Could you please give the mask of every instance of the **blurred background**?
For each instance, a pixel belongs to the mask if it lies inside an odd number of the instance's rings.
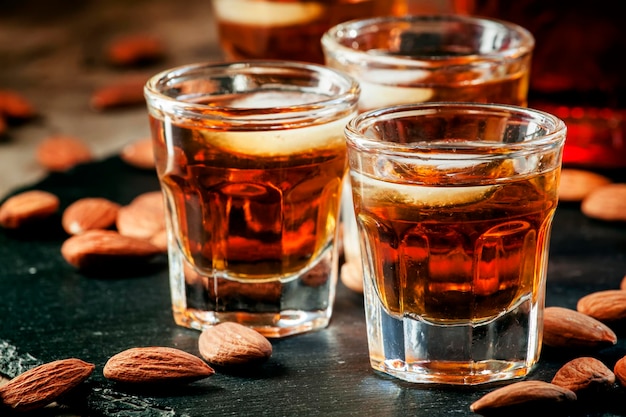
[[[34,114],[27,117],[0,118],[0,200],[18,187],[31,184],[49,173],[37,159],[37,146],[50,135],[64,135],[78,138],[87,144],[95,160],[115,155],[126,145],[149,136],[146,112],[141,93],[141,85],[150,76],[164,69],[191,62],[222,59],[215,18],[210,0],[189,0],[181,3],[168,0],[66,0],[59,2],[46,2],[39,0],[0,0],[0,114],[3,106],[3,92],[17,93],[31,105]],[[555,0],[397,0],[395,13],[459,12],[500,18],[520,24],[532,32],[537,41],[531,74],[530,105],[548,110],[565,119],[570,129],[565,158],[567,165],[624,170],[626,163],[626,80],[622,73],[626,63],[626,27],[621,20],[620,2],[601,0],[596,2]],[[132,46],[143,46],[143,57]],[[124,47],[131,55],[124,57]],[[121,44],[122,52],[114,49]]]

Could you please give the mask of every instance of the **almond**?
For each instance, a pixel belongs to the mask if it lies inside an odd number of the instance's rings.
[[[120,208],[117,215],[116,224],[118,230],[120,234],[141,239],[150,239],[158,233],[166,229],[165,218],[165,207],[162,193],[158,191],[144,193],[138,196],[127,205]]]
[[[164,56],[164,47],[163,43],[159,37],[149,34],[138,33],[122,36],[110,42],[105,52],[107,60],[111,63],[115,65],[125,66],[141,64],[156,61]]]
[[[363,293],[363,273],[361,264],[359,262],[351,261],[352,262],[347,262],[342,265],[340,275],[341,280],[344,285],[351,290],[359,293]]]
[[[33,105],[21,94],[12,90],[0,90],[0,116],[8,120],[17,119],[29,119],[35,116],[36,113]]]
[[[626,387],[626,356],[625,356],[616,361],[613,370],[617,380],[622,386]]]
[[[620,289],[622,290],[626,290],[626,275],[621,279],[620,284]]]
[[[471,411],[483,415],[503,415],[514,410],[516,415],[520,415],[521,410],[531,410],[546,411],[546,408],[557,405],[562,405],[576,400],[577,396],[573,391],[544,381],[529,380],[514,383],[497,389],[488,393],[470,405]]]
[[[155,163],[152,140],[151,138],[147,138],[136,141],[125,146],[120,153],[120,158],[128,164],[137,168],[149,170],[155,169]]]
[[[66,171],[79,164],[89,162],[93,160],[92,152],[83,140],[75,137],[63,135],[53,135],[42,140],[38,145],[36,151],[36,159],[40,165],[49,171],[56,172]]]
[[[573,348],[603,348],[617,344],[617,337],[613,330],[600,321],[578,311],[561,307],[546,307],[544,313],[543,326],[543,343],[548,346],[554,347]]]
[[[82,233],[88,230],[97,229],[106,229],[115,224],[120,205],[105,198],[81,198],[68,206],[63,212],[62,221],[62,226],[67,233],[73,235]]]
[[[90,100],[90,105],[93,109],[101,111],[137,105],[145,105],[145,101],[143,89],[147,79],[142,78],[136,79],[133,78],[117,81],[99,88],[92,93]]]
[[[58,211],[60,203],[59,198],[55,195],[49,192],[37,190],[32,190],[19,193],[7,199],[0,207],[0,225],[5,228],[10,229],[16,229],[24,225],[33,221],[49,217]]]
[[[580,298],[577,304],[577,310],[582,313],[604,322],[609,322],[618,321],[626,318],[626,291],[622,290],[605,290],[592,293]]]
[[[71,358],[50,362],[33,368],[19,375],[0,388],[0,402],[6,406],[20,412],[32,410],[46,406],[77,386],[88,378],[95,369],[94,365],[75,358]]]
[[[569,168],[563,168],[561,172],[559,189],[558,190],[559,200],[577,202],[581,201],[594,190],[604,185],[611,183],[613,181],[607,177],[597,173],[585,170]]]
[[[108,379],[116,382],[134,384],[189,383],[214,375],[214,370],[200,358],[184,351],[175,348],[163,347],[137,347],[120,352],[109,359],[103,369],[103,375]]]
[[[89,230],[79,235],[75,235],[67,239],[61,247],[62,256],[67,262],[77,268],[86,270],[104,267],[112,267],[127,263],[146,261],[158,254],[162,253],[161,249],[147,241],[122,235],[117,232],[108,230]]]
[[[589,217],[605,221],[626,221],[626,183],[613,183],[599,187],[588,195],[581,203],[581,209],[584,214]]]
[[[568,389],[574,392],[578,395],[581,391],[587,392],[591,391],[596,392],[608,390],[614,383],[616,378],[614,373],[601,361],[592,357],[579,357],[568,362],[561,367],[556,373],[551,382],[551,383]]]
[[[239,365],[253,363],[259,363],[267,360],[272,355],[272,346],[268,339],[256,331],[243,325],[232,322],[224,322],[208,328],[202,331],[199,340],[199,350],[202,357],[210,363],[223,366],[234,365]]]

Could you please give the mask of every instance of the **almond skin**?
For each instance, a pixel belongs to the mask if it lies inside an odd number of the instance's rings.
[[[265,361],[272,355],[272,346],[268,339],[256,331],[243,325],[232,322],[224,322],[208,328],[201,333],[199,340],[199,350],[202,357],[210,363],[221,366],[240,365],[254,363],[260,363]]]
[[[568,168],[563,168],[561,171],[559,188],[558,191],[559,200],[563,201],[580,202],[592,192],[598,188],[612,182],[612,180],[607,177],[597,173],[585,170]]]
[[[343,284],[349,289],[358,293],[363,293],[363,272],[361,264],[354,261],[344,263],[341,267],[340,278]]]
[[[89,162],[93,160],[93,156],[91,151],[87,144],[81,139],[75,137],[63,135],[55,135],[46,138],[39,143],[36,149],[36,158],[39,164],[47,170],[54,172],[61,172],[66,171],[79,164]]]
[[[90,230],[79,235],[75,235],[67,239],[61,247],[61,253],[64,259],[70,264],[81,270],[85,270],[118,266],[124,263],[148,260],[156,255],[161,254],[162,250],[147,241],[121,235],[115,231],[105,230]]]
[[[138,196],[129,204],[120,208],[117,216],[116,223],[117,229],[120,234],[141,239],[150,239],[158,233],[165,230],[165,208],[163,198],[161,191],[154,191],[145,193]]]
[[[146,138],[127,144],[129,145],[124,146],[120,154],[120,158],[125,162],[130,165],[140,169],[150,170],[154,170],[156,166],[154,156],[152,138]]]
[[[584,214],[589,217],[605,221],[621,221],[626,222],[626,183],[613,183],[599,187],[588,195],[581,203],[581,209]]]
[[[561,307],[546,307],[544,313],[543,343],[548,346],[562,348],[586,348],[597,349],[615,345],[617,342],[617,337],[614,331],[602,322],[578,311]]]
[[[72,235],[81,234],[88,230],[99,229],[106,229],[115,224],[120,205],[105,198],[82,198],[69,205],[63,212],[62,221],[62,226],[67,233]]]
[[[592,357],[579,357],[568,362],[561,367],[556,373],[551,382],[556,385],[566,388],[578,394],[583,391],[588,392],[596,392],[608,390],[614,383],[616,378],[614,373],[601,361]]]
[[[138,33],[140,34],[131,34],[120,37],[111,41],[107,47],[105,52],[107,60],[112,64],[122,66],[130,66],[158,60],[164,56],[165,49],[163,43],[160,38],[150,34]]]
[[[515,415],[520,415],[521,411],[533,410],[544,411],[551,406],[560,406],[566,403],[575,401],[577,397],[573,391],[547,382],[541,381],[530,380],[513,383],[497,389],[488,393],[470,405],[470,410],[475,413],[483,415],[500,415],[504,416],[511,411],[515,411]]]
[[[214,370],[200,358],[184,351],[178,349],[166,347],[138,347],[126,350],[115,355],[108,360],[103,369],[103,375],[108,379],[119,383],[135,384],[189,383],[214,375]]]
[[[622,386],[626,387],[626,356],[625,356],[616,361],[613,370],[617,380],[620,384]]]
[[[7,199],[0,207],[0,225],[5,228],[10,229],[16,229],[30,222],[48,217],[52,215],[58,211],[60,203],[59,198],[55,195],[46,191],[32,190],[17,194]]]
[[[30,101],[25,98],[22,94],[12,90],[0,90],[0,116],[6,119],[10,120],[14,119],[21,120],[33,118],[36,114],[35,108]]]
[[[95,369],[95,365],[74,358],[70,358],[47,363],[31,369],[19,375],[0,388],[0,399],[2,404],[20,412],[32,410],[46,406],[87,379]]]
[[[90,99],[90,105],[94,110],[103,111],[115,109],[124,107],[133,106],[145,105],[145,99],[143,93],[143,88],[147,80],[142,77],[137,79],[126,79],[103,86],[94,91]]]
[[[591,293],[579,299],[577,306],[577,310],[582,313],[592,317],[603,322],[612,322],[622,320],[626,318],[626,291],[621,290],[607,290]]]

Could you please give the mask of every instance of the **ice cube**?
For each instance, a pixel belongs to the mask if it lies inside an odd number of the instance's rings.
[[[260,26],[286,26],[300,24],[314,21],[324,14],[325,8],[320,4],[316,2],[290,2],[286,3],[251,0],[214,0],[214,9],[217,17],[221,20],[247,25]]]

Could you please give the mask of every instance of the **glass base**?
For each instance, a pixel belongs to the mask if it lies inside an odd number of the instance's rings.
[[[338,272],[337,261],[337,248],[330,245],[305,269],[293,275],[279,279],[259,281],[247,281],[230,278],[223,272],[209,275],[195,269],[187,260],[176,244],[170,244],[169,257],[172,306],[175,322],[181,326],[201,330],[222,322],[236,322],[252,328],[267,337],[278,338],[316,330],[328,326],[332,313]]]
[[[190,309],[180,311],[175,309],[174,314],[175,321],[178,325],[199,330],[224,322],[235,322],[254,329],[266,337],[271,338],[279,338],[317,330],[327,327],[330,321],[330,310],[316,312],[306,311],[284,311],[276,314],[268,313],[259,313],[235,312],[224,313],[201,311]]]
[[[372,288],[366,288],[366,315],[371,367],[376,370],[409,382],[431,384],[472,385],[482,384],[524,377],[531,371],[539,359],[541,330],[538,326],[538,302],[533,303],[530,296],[521,300],[507,312],[487,322],[482,323],[446,325],[431,323],[411,317],[396,318],[388,315],[379,303]]]

